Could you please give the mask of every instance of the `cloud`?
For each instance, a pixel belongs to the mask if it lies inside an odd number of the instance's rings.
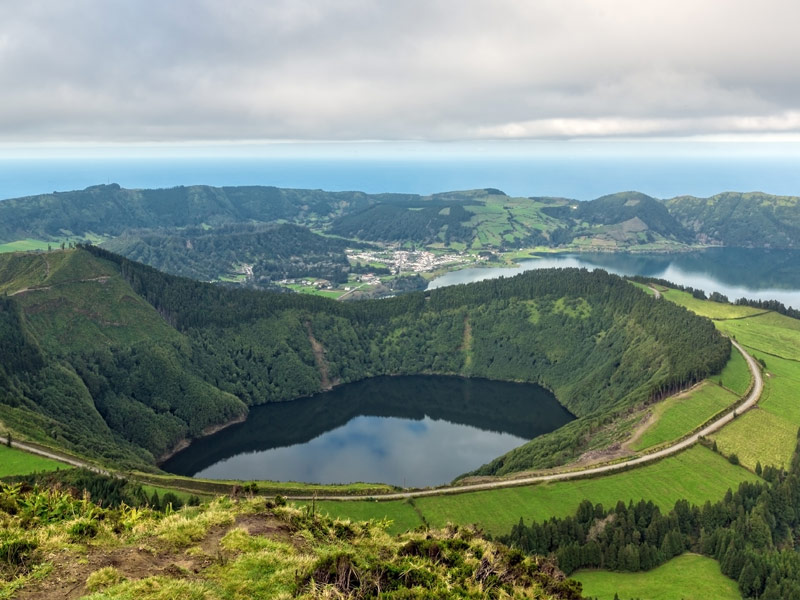
[[[800,106],[800,40],[793,30],[800,17],[800,5],[792,0],[711,0],[701,3],[685,0],[539,0],[535,3],[512,0],[407,0],[401,3],[361,0],[269,0],[157,2],[153,0],[31,0],[0,4],[0,142],[109,142],[316,139],[454,140],[492,138],[550,138],[798,133]]]

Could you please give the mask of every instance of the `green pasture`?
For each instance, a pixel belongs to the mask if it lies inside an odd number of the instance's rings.
[[[753,355],[767,364],[764,380],[764,390],[757,408],[750,410],[713,436],[722,452],[726,454],[735,453],[744,466],[753,469],[758,461],[764,466],[769,465],[788,467],[795,447],[800,418],[800,362],[784,359],[749,348]],[[746,320],[755,322],[750,326],[754,329],[760,326],[755,318]]]
[[[65,468],[70,468],[68,465],[51,459],[29,453],[4,445],[0,445],[0,477],[6,477],[20,475],[25,475],[36,472],[52,471]]]
[[[736,454],[740,462],[749,469],[754,469],[756,464],[788,467],[796,442],[797,433],[800,426],[800,327],[800,321],[780,314],[742,306],[734,306],[693,299],[688,293],[671,290],[664,295],[700,314],[714,318],[718,329],[742,343],[753,356],[766,364],[763,393],[757,407],[747,412],[712,436],[721,452],[727,455]],[[744,387],[746,365],[736,364],[731,361],[716,380],[733,389]]]
[[[736,582],[722,574],[718,563],[713,559],[699,555],[687,553],[677,557],[650,571],[633,573],[625,573],[596,570],[583,570],[575,573],[570,577],[583,583],[583,596],[596,598],[600,600],[613,600],[616,594],[620,599],[639,598],[650,600],[742,600]]]
[[[653,423],[642,435],[634,445],[633,449],[640,450],[680,438],[704,423],[719,412],[736,403],[739,396],[711,382],[706,382],[687,393],[671,397],[655,406],[653,410]],[[738,351],[733,350],[735,355],[741,357]]]
[[[719,329],[734,338],[742,344],[763,353],[800,361],[800,320],[771,312],[745,319],[723,321],[716,323]]]
[[[736,454],[741,464],[753,470],[759,461],[763,466],[770,465],[788,468],[797,440],[797,426],[756,406],[710,437],[717,442],[719,451],[726,455]]]
[[[404,501],[375,502],[371,501],[318,502],[320,510],[342,518],[374,519],[389,518],[395,520],[394,532],[422,525],[422,516],[430,527],[442,527],[449,523],[464,525],[476,524],[494,535],[505,533],[522,517],[528,522],[573,515],[582,500],[589,498],[595,503],[612,506],[619,500],[652,500],[665,510],[672,508],[677,500],[684,498],[697,505],[722,498],[729,487],[734,489],[743,481],[756,479],[755,475],[740,467],[733,466],[723,457],[702,446],[696,446],[675,456],[628,471],[602,477],[466,493],[416,498],[413,506]]]
[[[42,250],[47,250],[49,246],[54,247],[59,245],[50,242],[28,238],[26,239],[0,244],[0,253],[27,251]]]
[[[752,381],[752,377],[747,363],[742,354],[733,347],[731,351],[731,356],[723,371],[717,376],[711,377],[710,380],[730,390],[739,396],[743,396],[748,390]]]
[[[750,317],[764,312],[762,309],[708,301],[694,298],[690,293],[677,290],[670,289],[663,292],[663,297],[692,311],[699,315],[714,319],[740,319],[744,317]]]
[[[800,362],[779,358],[752,350],[754,356],[764,360],[767,366],[765,376],[765,389],[759,404],[762,409],[790,422],[800,428]]]

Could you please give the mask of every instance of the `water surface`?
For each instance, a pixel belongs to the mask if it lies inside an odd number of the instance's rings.
[[[431,281],[427,289],[503,276],[512,276],[527,270],[558,267],[599,268],[621,275],[641,275],[665,279],[675,283],[700,289],[709,294],[716,291],[728,296],[731,301],[744,297],[761,300],[777,300],[788,306],[800,308],[800,250],[786,250],[726,248],[711,248],[705,250],[681,254],[609,253],[577,254],[549,254],[520,262],[517,268],[472,268],[448,273]]]
[[[162,465],[163,470],[183,475],[215,479],[253,479],[320,483],[381,482],[406,487],[420,487],[447,483],[459,475],[476,468],[539,435],[556,429],[574,418],[549,392],[536,385],[439,376],[377,377],[341,386],[313,397],[252,408],[247,421],[200,440]]]

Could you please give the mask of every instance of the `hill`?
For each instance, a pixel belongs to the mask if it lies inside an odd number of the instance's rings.
[[[228,284],[275,289],[280,281],[319,280],[326,289],[340,287],[332,295],[343,294],[348,288],[361,283],[358,273],[379,273],[384,287],[370,288],[388,294],[395,289],[390,280],[398,266],[372,259],[361,265],[347,257],[366,250],[387,250],[427,248],[437,253],[462,252],[456,261],[476,261],[480,255],[537,247],[563,248],[580,251],[682,251],[698,245],[795,248],[800,240],[800,198],[753,194],[727,193],[703,199],[686,196],[661,201],[637,192],[614,193],[588,202],[546,197],[512,198],[493,188],[450,192],[427,196],[273,188],[262,186],[236,187],[191,186],[149,190],[130,190],[111,183],[81,190],[0,201],[0,250],[45,249],[78,242],[98,243],[113,251],[173,274]]]
[[[664,205],[653,198],[637,192],[626,192],[601,197],[590,202],[572,202],[568,204],[544,209],[547,214],[560,219],[568,224],[569,235],[574,243],[588,244],[596,248],[605,246],[617,248],[651,244],[655,242],[682,243],[692,243],[693,235],[668,212]]]
[[[201,228],[188,228],[180,231],[150,230],[128,232],[106,243],[104,247],[114,252],[172,274],[207,281],[249,279],[251,283],[267,287],[274,281],[290,278],[319,277],[338,283],[346,281],[351,268],[345,254],[348,242],[340,239],[318,235],[303,227],[289,224],[270,223],[262,225],[242,224],[226,225],[212,231]]]
[[[438,373],[537,382],[549,388],[578,419],[566,428],[535,440],[516,453],[514,461],[498,461],[492,468],[495,473],[556,464],[575,456],[591,442],[592,433],[615,414],[722,369],[731,349],[710,322],[669,303],[658,303],[620,278],[601,271],[551,270],[380,300],[345,304],[311,296],[226,288],[166,274],[93,246],[70,251],[0,256],[0,291],[5,291],[0,314],[8,344],[3,344],[3,389],[0,418],[6,426],[33,439],[121,465],[149,465],[186,441],[244,416],[251,405],[297,398],[339,384],[377,375]]]
[[[698,198],[690,196],[681,196],[663,202],[669,212],[701,242],[740,247],[800,248],[800,197],[777,196],[761,193],[747,193],[729,192],[706,198]]]

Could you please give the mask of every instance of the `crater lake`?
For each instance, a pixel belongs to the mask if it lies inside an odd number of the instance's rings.
[[[267,480],[324,483],[378,482],[404,487],[421,487],[447,484],[459,475],[476,468],[535,437],[557,429],[574,418],[548,390],[536,385],[447,376],[383,376],[346,384],[308,398],[253,407],[246,421],[194,442],[162,464],[161,469],[175,474],[213,479]]]

